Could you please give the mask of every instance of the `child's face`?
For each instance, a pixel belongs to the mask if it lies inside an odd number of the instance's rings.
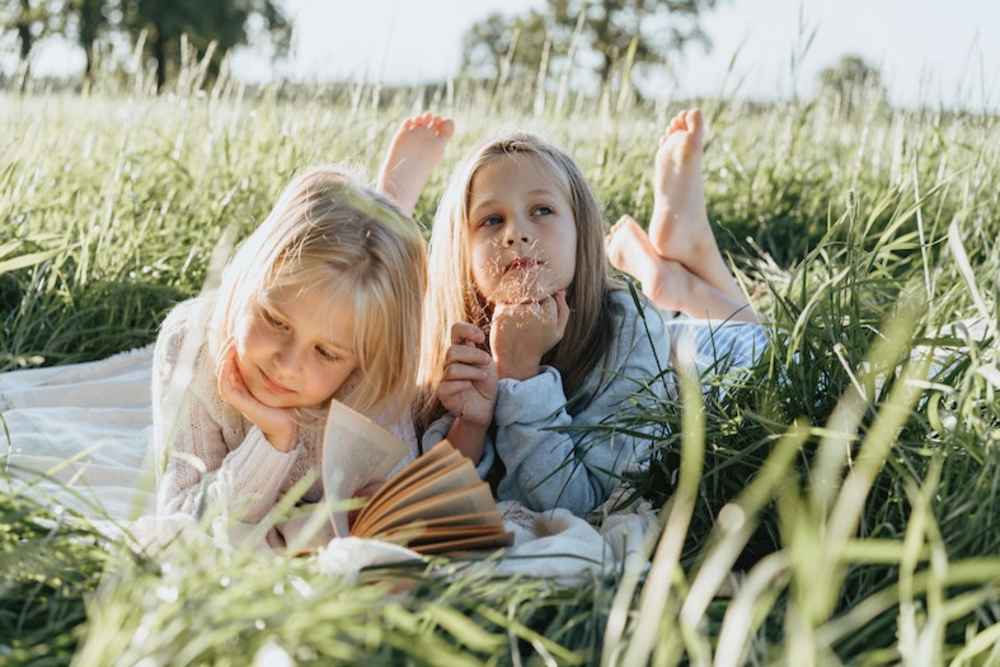
[[[577,239],[576,226],[570,204],[557,178],[534,156],[520,155],[494,159],[479,170],[472,181],[468,224],[468,251],[471,258],[473,274],[478,290],[490,303],[520,303],[540,301],[569,286],[574,277]]]
[[[314,407],[323,403],[337,392],[358,365],[352,348],[353,334],[353,307],[345,293],[333,299],[324,288],[305,289],[283,288],[272,293],[268,306],[256,303],[235,327],[237,364],[249,390],[258,401],[271,407],[290,408]]]

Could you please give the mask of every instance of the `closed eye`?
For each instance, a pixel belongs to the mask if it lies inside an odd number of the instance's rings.
[[[276,329],[280,331],[288,331],[289,329],[288,325],[274,317],[270,312],[266,310],[262,310],[262,314],[266,322],[271,326]]]
[[[328,361],[337,361],[341,358],[338,355],[322,347],[318,347],[316,348],[319,353],[321,357]]]

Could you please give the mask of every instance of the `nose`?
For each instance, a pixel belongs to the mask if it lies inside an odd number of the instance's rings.
[[[275,350],[272,367],[277,375],[274,379],[284,384],[291,377],[297,376],[301,363],[301,356],[297,350],[291,346],[283,346]]]
[[[519,241],[526,244],[530,242],[530,232],[528,227],[528,223],[519,216],[511,216],[510,221],[505,230],[504,242],[507,247],[512,247]]]

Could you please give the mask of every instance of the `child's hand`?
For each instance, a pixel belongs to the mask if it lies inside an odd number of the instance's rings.
[[[537,303],[519,304],[496,304],[491,325],[491,348],[497,365],[498,377],[523,380],[538,375],[541,358],[563,338],[568,321],[570,311],[565,299],[565,291],[561,290]]]
[[[239,411],[245,418],[259,427],[272,446],[283,452],[290,452],[297,445],[298,427],[291,410],[266,406],[255,398],[248,389],[236,363],[236,347],[230,344],[219,366],[217,382],[218,391],[222,400]]]
[[[469,323],[456,323],[451,330],[452,344],[447,353],[444,372],[438,390],[438,399],[450,413],[468,423],[486,427],[492,422],[497,390],[497,369],[493,359],[488,353],[475,345],[485,343],[485,336],[479,328]]]

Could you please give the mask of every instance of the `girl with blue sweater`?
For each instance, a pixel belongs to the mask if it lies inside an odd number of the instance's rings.
[[[725,355],[731,365],[748,365],[766,343],[755,313],[726,267],[707,221],[700,169],[704,129],[700,111],[679,113],[659,142],[654,177],[655,206],[649,237],[632,219],[623,219],[606,238],[599,207],[576,164],[564,152],[532,135],[518,133],[487,143],[454,175],[437,214],[430,243],[429,287],[424,309],[422,358],[418,380],[424,393],[419,420],[424,426],[423,450],[445,437],[477,465],[481,476],[494,482],[498,500],[515,500],[536,511],[562,507],[582,515],[606,500],[624,468],[643,462],[650,439],[629,434],[583,438],[579,427],[597,425],[635,400],[658,399],[674,389],[660,375],[671,365],[676,341],[691,333],[699,361]],[[645,296],[637,304],[623,284],[609,277],[609,263],[639,279]],[[663,311],[680,311],[685,315],[666,322]]]

